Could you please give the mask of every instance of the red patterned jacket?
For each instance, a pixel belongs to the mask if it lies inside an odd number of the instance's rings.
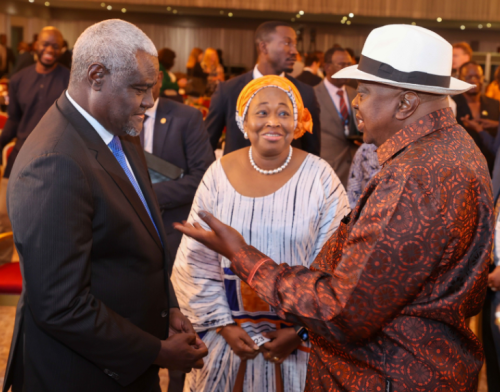
[[[285,264],[278,265],[250,245],[244,248],[233,259],[233,270],[274,307],[282,318],[306,326],[310,331],[312,344],[306,391],[473,391],[477,389],[478,374],[483,362],[483,351],[480,343],[464,321],[480,311],[486,293],[487,273],[494,227],[491,182],[485,159],[464,129],[457,124],[451,109],[443,109],[425,116],[401,130],[377,149],[382,170],[369,182],[356,207],[326,244],[313,265],[312,271],[302,267],[291,267]]]

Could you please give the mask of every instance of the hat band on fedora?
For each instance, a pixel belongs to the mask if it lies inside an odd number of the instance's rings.
[[[450,84],[451,76],[446,76],[431,74],[419,71],[407,72],[400,71],[388,64],[375,60],[363,55],[362,54],[358,66],[358,70],[365,72],[378,77],[400,83],[405,83],[439,87],[449,88]]]

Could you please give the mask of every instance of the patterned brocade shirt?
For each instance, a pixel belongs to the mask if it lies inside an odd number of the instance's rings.
[[[465,130],[457,124],[450,108],[430,113],[401,130],[377,149],[382,170],[373,177],[362,194],[356,207],[325,245],[310,270],[299,266],[278,265],[251,246],[246,246],[235,255],[232,266],[233,270],[275,308],[281,318],[306,326],[310,331],[312,348],[308,370],[306,391],[476,391],[479,371],[483,362],[482,346],[464,320],[480,312],[485,295],[494,222],[491,182],[485,159]]]

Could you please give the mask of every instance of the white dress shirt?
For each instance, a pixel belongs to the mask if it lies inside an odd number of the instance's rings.
[[[325,79],[323,82],[338,112],[340,113],[340,96],[336,93],[341,89],[344,93],[344,98],[349,113],[351,113],[351,109],[348,95],[347,94],[345,87],[345,85],[340,88],[337,87]]]
[[[258,64],[256,64],[253,71],[253,79],[255,79],[265,76],[259,71],[258,67]],[[285,77],[285,73],[283,72],[279,75],[281,77]]]
[[[108,131],[94,118],[87,112],[78,104],[72,98],[69,94],[68,90],[66,90],[66,95],[68,99],[78,111],[91,125],[99,135],[107,146],[109,149],[109,144],[115,136]],[[126,156],[124,153],[127,166],[137,182],[134,172]]]
[[[154,128],[157,108],[158,106],[159,98],[157,98],[155,102],[153,107],[149,108],[144,114],[149,117],[145,119],[142,132],[144,132],[144,150],[152,154],[153,152],[153,148]]]

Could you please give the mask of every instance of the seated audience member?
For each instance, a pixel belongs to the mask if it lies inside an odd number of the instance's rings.
[[[277,21],[263,22],[257,29],[255,35],[255,42],[258,53],[257,63],[253,70],[220,84],[211,99],[209,113],[205,120],[213,149],[216,149],[223,131],[226,127],[226,137],[224,155],[241,148],[250,146],[250,142],[246,140],[236,124],[235,115],[235,109],[238,97],[243,88],[253,79],[266,75],[278,75],[288,78],[296,87],[299,91],[306,107],[312,115],[313,125],[313,134],[308,133],[293,142],[293,146],[319,156],[321,144],[321,139],[319,112],[319,106],[313,88],[288,75],[292,70],[297,57],[296,42],[296,32],[291,26],[284,22]]]
[[[196,191],[205,172],[214,160],[214,156],[204,124],[202,115],[200,111],[191,107],[160,96],[160,90],[165,86],[161,84],[166,78],[160,70],[157,83],[153,88],[154,106],[146,111],[143,129],[140,135],[140,141],[144,150],[177,166],[184,170],[184,175],[179,179],[154,183],[153,187],[160,207],[163,223],[166,233],[166,243],[172,261],[174,260],[183,234],[173,229],[172,223],[187,220]],[[184,373],[177,371],[169,371],[169,392],[183,392]],[[160,65],[165,59],[165,49],[159,51]],[[170,264],[170,275],[172,266]]]
[[[500,66],[496,68],[494,75],[494,79],[487,87],[485,95],[490,98],[500,101],[500,82],[499,84],[500,78]]]
[[[469,44],[465,42],[461,42],[453,44],[452,72],[452,76],[459,78],[459,70],[462,65],[471,61],[473,52]]]
[[[373,176],[379,172],[381,168],[376,151],[377,149],[377,145],[371,144],[363,143],[356,152],[353,159],[350,169],[347,184],[347,193],[351,209],[354,209],[362,193]]]
[[[348,175],[352,160],[358,147],[349,136],[357,130],[355,112],[350,105],[356,95],[356,91],[345,84],[347,80],[333,79],[332,75],[344,68],[352,65],[350,55],[343,48],[331,48],[325,54],[325,61],[324,68],[326,75],[325,79],[313,89],[320,106],[321,132],[321,157],[329,163],[346,188]]]
[[[206,48],[201,65],[203,71],[207,76],[206,96],[212,96],[219,83],[224,81],[224,70],[222,66],[219,61],[218,52],[213,48]]]
[[[0,34],[0,77],[8,75],[10,70],[14,66],[15,57],[13,52],[11,48],[7,46],[7,34]]]
[[[186,79],[180,79],[178,82],[175,75],[170,70],[174,65],[176,56],[175,52],[168,48],[163,48],[158,51],[158,57],[160,65],[160,71],[162,72],[163,78],[161,84],[159,93],[161,97],[165,97],[173,99],[178,101],[181,103],[183,102],[182,98],[179,94],[179,89],[180,87],[184,88],[186,85]]]
[[[32,53],[33,47],[29,44],[21,41],[18,45],[18,56],[13,69],[11,73],[11,76],[15,74],[19,71],[31,65],[35,64],[34,54]]]
[[[476,85],[476,87],[460,95],[452,96],[457,105],[457,122],[464,127],[474,140],[487,160],[490,173],[493,169],[495,150],[491,151],[492,143],[488,140],[493,140],[497,134],[497,129],[499,124],[500,110],[500,102],[494,99],[487,97],[481,93],[484,80],[483,71],[480,65],[474,62],[469,62],[462,65],[459,71],[459,78],[464,81]]]
[[[327,162],[307,152],[290,147],[292,139],[312,130],[311,118],[294,84],[286,78],[270,75],[253,80],[241,91],[236,109],[238,126],[241,132],[248,136],[251,146],[226,155],[212,165],[205,175],[197,192],[189,218],[191,223],[198,219],[197,214],[202,210],[210,211],[222,221],[243,232],[246,240],[262,252],[274,255],[276,262],[308,268],[325,243],[349,211],[345,190]],[[184,235],[175,261],[172,279],[182,312],[187,315],[210,350],[204,368],[187,374],[185,391],[196,392],[250,391],[269,392],[277,391],[302,392],[305,386],[309,344],[299,328],[280,319],[273,309],[263,301],[229,269],[230,261]],[[259,349],[251,339],[261,333],[271,340]],[[289,294],[297,300],[301,294],[295,292]]]
[[[320,68],[321,64],[321,59],[314,53],[309,53],[305,58],[305,66],[303,72],[296,79],[311,86],[315,86],[323,80],[322,77],[318,76],[318,72]]]
[[[483,365],[483,347],[465,321],[480,312],[484,301],[494,228],[491,182],[487,166],[479,150],[467,133],[456,121],[446,97],[463,92],[474,86],[451,77],[452,47],[444,38],[422,27],[406,25],[387,25],[373,30],[367,38],[358,64],[339,71],[334,78],[359,80],[358,94],[353,103],[365,143],[375,143],[382,169],[369,183],[351,214],[343,219],[339,228],[328,241],[310,268],[289,263],[291,257],[283,259],[283,252],[265,253],[246,242],[251,223],[260,212],[255,206],[241,227],[242,235],[206,210],[190,218],[202,223],[176,223],[175,227],[224,257],[225,267],[241,279],[241,287],[252,290],[285,320],[306,327],[311,338],[306,391],[382,391],[431,392],[438,391],[469,392],[477,390],[478,375]],[[293,245],[293,238],[285,236],[281,242]],[[205,271],[221,271],[215,263]],[[196,287],[194,295],[203,291]],[[380,69],[395,71],[380,73]]]
[[[200,64],[203,58],[203,49],[195,47],[192,50],[190,54],[186,65],[187,71],[188,76],[191,77],[195,76],[196,77],[200,77],[204,76],[204,74]]]
[[[63,41],[63,46],[61,50],[61,54],[59,57],[58,62],[66,67],[66,68],[71,69],[72,59],[72,51],[69,49],[68,44],[66,40]]]
[[[8,119],[0,136],[0,152],[11,140],[16,139],[16,144],[8,159],[0,185],[0,233],[12,231],[12,229],[7,212],[6,195],[9,176],[16,158],[25,141],[42,117],[68,86],[70,73],[69,69],[59,64],[58,60],[63,43],[63,38],[59,30],[54,27],[45,27],[39,34],[35,47],[37,58],[36,64],[27,67],[16,73],[10,80],[9,89]],[[2,241],[0,245],[0,263],[10,262],[13,251],[13,241]]]
[[[186,91],[186,94],[194,96],[203,96],[205,93],[207,85],[207,74],[203,70],[201,63],[202,59],[203,61],[204,54],[203,50],[199,48],[193,48],[188,59],[187,66],[187,72],[188,78],[185,91]]]

